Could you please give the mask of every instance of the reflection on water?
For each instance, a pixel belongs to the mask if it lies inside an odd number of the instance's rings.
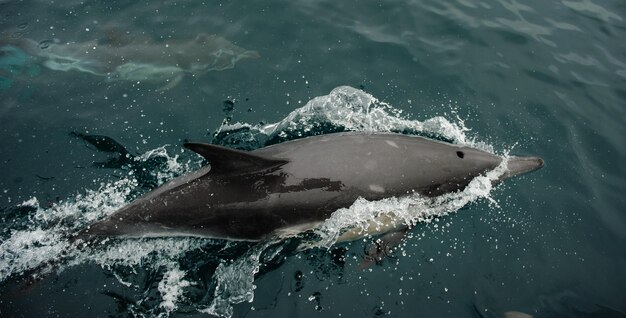
[[[108,80],[142,81],[161,83],[164,90],[174,87],[186,76],[199,76],[210,71],[221,71],[233,68],[239,60],[260,57],[257,52],[244,49],[219,36],[201,33],[193,39],[185,40],[176,39],[157,42],[153,40],[122,34],[118,31],[109,31],[107,39],[82,42],[66,42],[36,41],[25,38],[7,39],[0,42],[4,58],[0,62],[0,66],[12,72],[25,64],[25,52],[41,60],[42,65],[54,71],[78,71],[104,77]]]

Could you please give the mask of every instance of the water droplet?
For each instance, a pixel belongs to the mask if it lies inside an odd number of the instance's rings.
[[[52,42],[52,40],[47,39],[39,42],[38,47],[41,49],[47,49],[50,45]]]
[[[23,30],[24,30],[28,27],[28,23],[24,22],[25,23],[22,23],[18,25],[18,29]]]
[[[18,39],[22,37],[23,33],[21,32],[13,32],[15,33],[11,33],[13,34],[11,35],[13,39]]]

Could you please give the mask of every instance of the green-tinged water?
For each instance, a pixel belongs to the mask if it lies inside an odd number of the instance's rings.
[[[238,317],[594,317],[626,317],[626,43],[626,2],[590,0],[534,1],[288,1],[224,2],[0,1],[0,317],[171,317],[220,315]],[[301,239],[329,234],[323,231],[279,242],[239,243],[197,238],[176,238],[109,240],[95,247],[75,248],[67,238],[166,181],[198,168],[203,163],[197,155],[181,149],[184,141],[209,142],[248,150],[307,136],[347,130],[419,135],[505,154],[541,156],[547,164],[543,169],[488,189],[477,184],[439,201],[413,202],[412,210],[402,210],[402,197],[382,202],[358,202],[338,216],[363,217],[364,210],[385,209],[415,217],[431,216],[413,227],[402,245],[379,265],[359,269],[371,239],[301,250]],[[325,224],[331,233],[333,222]]]

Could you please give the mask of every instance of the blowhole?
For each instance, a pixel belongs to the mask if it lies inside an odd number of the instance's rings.
[[[464,153],[461,151],[457,151],[456,153],[458,157],[462,159],[463,157],[464,159]]]

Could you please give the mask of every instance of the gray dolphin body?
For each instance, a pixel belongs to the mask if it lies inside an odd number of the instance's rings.
[[[211,165],[173,180],[116,212],[107,218],[94,224],[79,234],[79,238],[118,236],[129,237],[164,236],[195,236],[254,241],[270,237],[285,231],[304,231],[319,225],[338,209],[350,206],[360,197],[371,200],[403,196],[414,192],[431,197],[463,189],[475,177],[495,168],[502,162],[502,158],[480,150],[419,137],[393,134],[338,133],[295,140],[247,152],[207,144],[189,143],[184,145],[206,158]],[[538,169],[543,166],[543,160],[537,157],[511,157],[508,162],[508,170],[501,179]]]
[[[210,71],[219,71],[233,68],[238,60],[249,58],[258,58],[259,54],[255,51],[250,51],[240,47],[221,37],[202,33],[190,40],[170,40],[162,42],[157,42],[144,39],[134,39],[118,37],[104,41],[97,40],[84,42],[56,43],[47,43],[41,44],[29,39],[3,40],[0,44],[17,46],[28,53],[42,60],[43,65],[50,69],[58,71],[78,71],[106,77],[111,80],[144,81],[166,83],[170,86],[174,86],[186,75],[200,75]]]

